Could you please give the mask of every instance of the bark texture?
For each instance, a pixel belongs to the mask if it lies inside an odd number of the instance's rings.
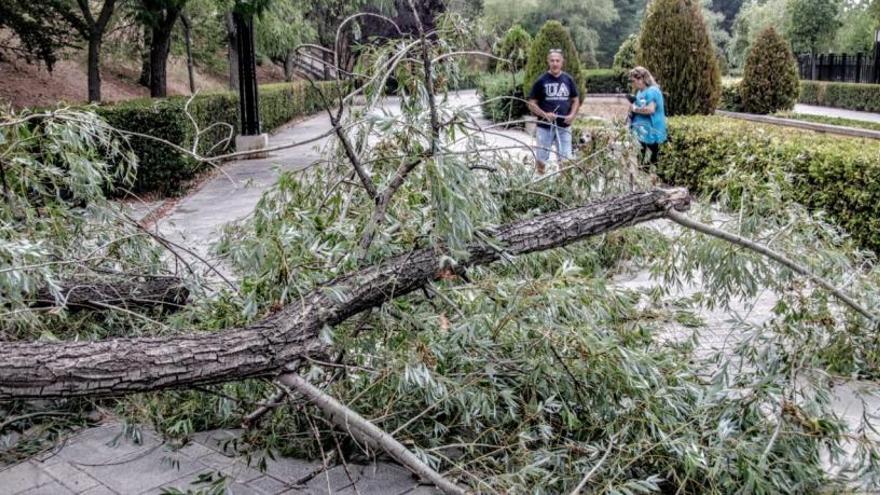
[[[306,356],[323,356],[327,349],[317,336],[323,327],[336,325],[361,312],[422,287],[426,282],[440,278],[448,270],[441,262],[444,252],[441,248],[423,248],[329,281],[298,301],[248,327],[228,329],[220,332],[153,338],[119,338],[96,342],[28,343],[0,343],[0,399],[113,395],[165,388],[210,384],[279,372],[286,364]],[[685,189],[656,190],[636,192],[508,224],[491,233],[507,255],[517,255],[560,247],[589,237],[665,216],[669,209],[686,210],[691,202]],[[459,272],[500,259],[503,253],[480,242],[469,249],[469,257],[454,268]]]
[[[171,277],[157,277],[144,280],[125,280],[113,283],[89,281],[69,281],[61,284],[60,291],[61,300],[57,300],[48,288],[41,289],[34,296],[30,307],[43,307],[60,306],[72,310],[106,310],[110,306],[134,309],[162,306],[172,309],[185,305],[190,292],[179,279]]]

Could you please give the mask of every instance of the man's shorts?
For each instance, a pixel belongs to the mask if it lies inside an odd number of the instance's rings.
[[[570,127],[561,127],[553,125],[549,127],[537,126],[537,146],[536,151],[537,159],[542,162],[547,162],[551,155],[551,150],[555,144],[556,152],[552,155],[559,161],[572,158],[572,136]]]

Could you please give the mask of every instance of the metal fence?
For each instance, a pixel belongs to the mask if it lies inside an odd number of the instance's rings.
[[[798,56],[798,66],[801,79],[810,80],[859,83],[880,83],[880,68],[876,57],[874,53],[840,54],[821,54],[814,57],[808,54]]]

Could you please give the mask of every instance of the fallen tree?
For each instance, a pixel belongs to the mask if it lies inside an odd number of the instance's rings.
[[[184,305],[190,292],[178,277],[162,277],[148,276],[141,280],[96,281],[92,280],[66,281],[57,288],[58,299],[50,288],[43,288],[36,292],[31,299],[30,306],[34,308],[55,307],[64,307],[70,310],[103,310],[115,307],[130,309],[148,308],[159,306],[174,309]]]
[[[508,224],[491,233],[499,245],[504,246],[503,253],[483,242],[472,245],[467,259],[454,267],[444,266],[444,251],[435,247],[419,249],[331,281],[317,288],[305,297],[252,325],[242,328],[232,328],[218,333],[147,338],[119,338],[93,342],[10,342],[0,343],[0,399],[88,396],[94,397],[217,383],[273,373],[299,358],[325,355],[327,346],[318,338],[321,328],[335,325],[363,311],[410,292],[453,271],[460,273],[469,268],[494,262],[505,254],[518,255],[560,247],[582,239],[665,216],[668,209],[685,210],[690,206],[690,197],[685,189],[656,189],[651,191],[635,192]]]

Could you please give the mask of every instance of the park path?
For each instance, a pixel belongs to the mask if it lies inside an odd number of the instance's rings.
[[[405,469],[391,463],[337,466],[313,476],[319,465],[315,462],[286,458],[267,461],[267,470],[262,473],[223,452],[222,442],[237,435],[236,430],[222,430],[198,433],[189,445],[175,452],[171,450],[152,432],[144,430],[142,443],[138,445],[124,439],[117,440],[122,426],[111,420],[102,425],[84,430],[68,439],[57,450],[11,467],[0,467],[0,495],[54,495],[157,494],[172,487],[185,491],[199,488],[191,484],[200,474],[221,473],[228,477],[230,492],[237,494],[306,494],[422,495],[438,492],[432,488],[419,485]],[[320,157],[322,140],[318,144],[276,152],[266,159],[237,161],[223,166],[225,174],[217,174],[177,204],[155,227],[164,235],[181,242],[204,257],[209,257],[211,243],[218,239],[221,227],[228,222],[245,217],[252,212],[262,193],[274,183],[280,170],[300,170]],[[719,310],[701,314],[708,324],[700,330],[701,345],[706,352],[727,348],[739,338],[728,314]],[[270,138],[270,145],[305,140],[322,134],[331,127],[326,115],[315,115],[281,129]],[[835,403],[837,410],[855,425],[862,415],[862,406],[855,393],[872,385],[859,382],[846,382],[836,388]],[[620,288],[635,289],[649,288],[658,284],[645,270],[615,277],[614,284]],[[760,296],[753,308],[735,306],[754,324],[766,320],[775,301],[766,293]],[[508,130],[487,137],[490,146],[507,146],[519,141],[532,142],[524,132]],[[472,90],[452,95],[454,105],[469,106],[476,104],[478,99]],[[673,236],[679,227],[664,221],[655,221],[646,225]],[[686,338],[690,331],[672,329],[667,338]],[[871,411],[880,411],[880,399],[868,403]],[[694,293],[699,287],[684,287],[681,295]],[[388,106],[393,112],[395,103],[392,98]]]
[[[857,111],[830,107],[800,104],[796,104],[794,108],[794,113],[832,117],[843,118],[871,122],[880,123],[880,113],[876,113],[861,111]]]

